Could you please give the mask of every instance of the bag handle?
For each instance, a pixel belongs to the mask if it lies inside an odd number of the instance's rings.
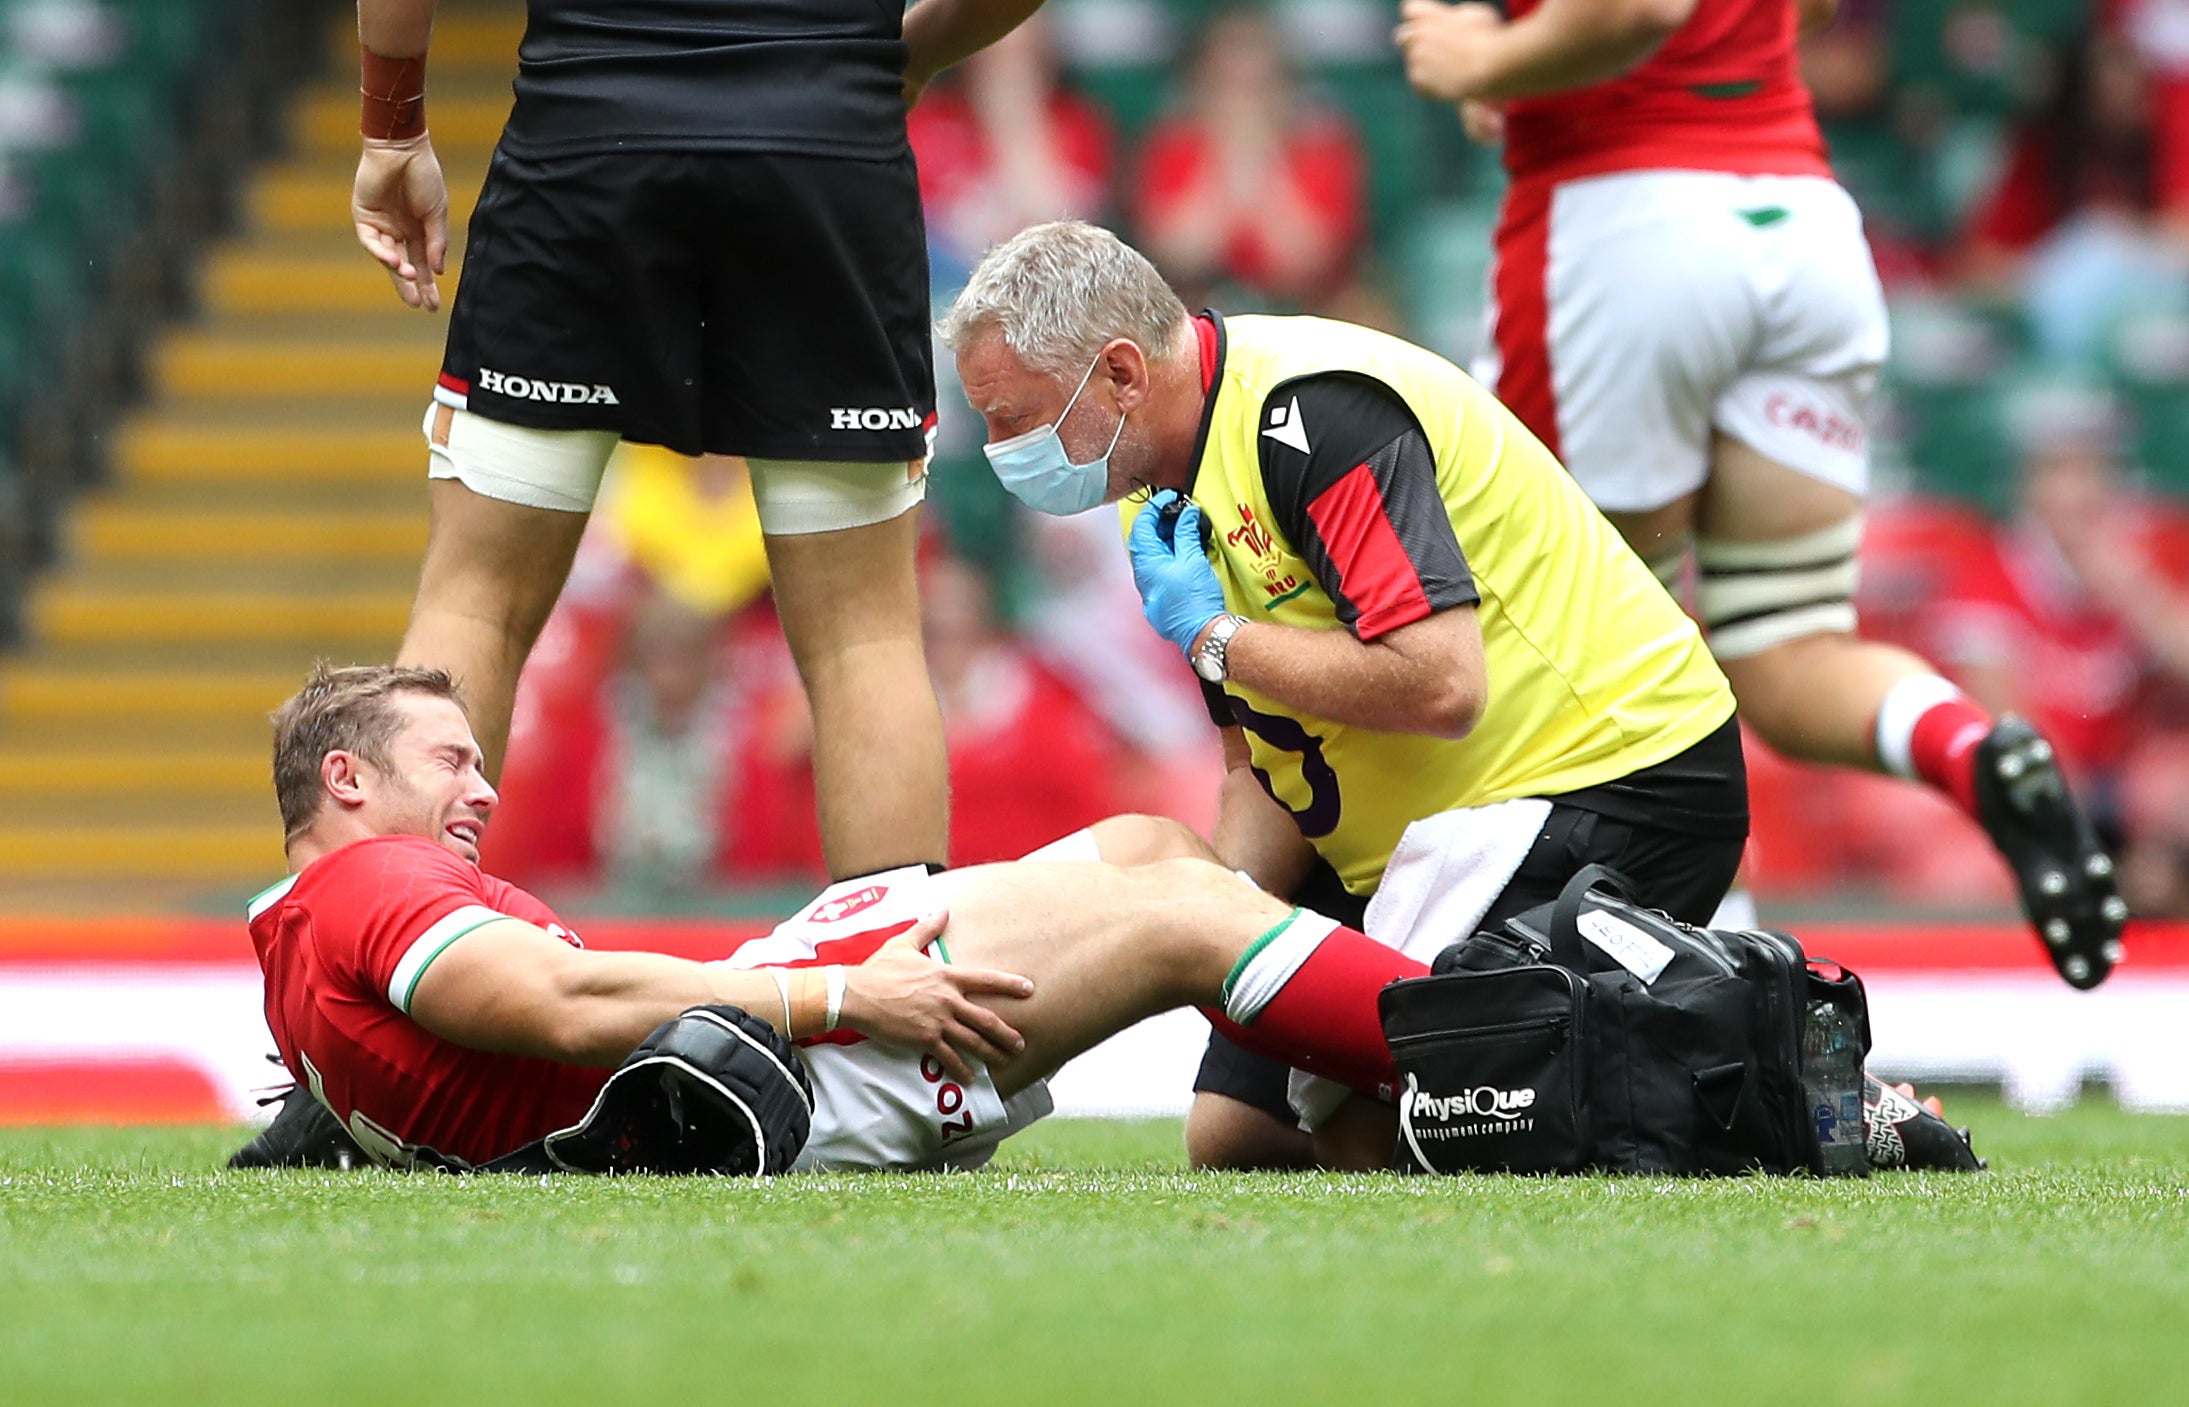
[[[1583,867],[1567,881],[1554,904],[1549,924],[1550,954],[1555,961],[1573,971],[1586,974],[1589,969],[1578,926],[1583,900],[1592,891],[1601,887],[1628,904],[1635,902],[1632,883],[1622,872],[1608,865],[1593,863]]]

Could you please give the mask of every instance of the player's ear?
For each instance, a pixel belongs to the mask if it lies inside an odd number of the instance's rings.
[[[362,775],[363,765],[355,754],[339,749],[330,751],[323,756],[321,770],[323,787],[337,802],[350,805],[361,804],[365,799],[365,789]]]

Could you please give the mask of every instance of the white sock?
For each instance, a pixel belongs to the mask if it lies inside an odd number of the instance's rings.
[[[1226,1015],[1241,1025],[1250,1024],[1307,962],[1326,937],[1339,926],[1335,920],[1306,910],[1296,909],[1286,919],[1262,935],[1240,956],[1224,983],[1222,996]]]
[[[1913,731],[1923,716],[1939,704],[1962,698],[1964,693],[1948,679],[1936,674],[1917,674],[1904,679],[1891,687],[1879,706],[1875,730],[1875,744],[1880,761],[1894,775],[1911,780],[1920,780],[1911,755]]]

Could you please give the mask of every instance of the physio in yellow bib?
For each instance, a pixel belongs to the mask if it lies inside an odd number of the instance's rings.
[[[1201,676],[1230,761],[1212,849],[1271,892],[1307,900],[1426,960],[1481,927],[1547,899],[1584,864],[1610,863],[1629,875],[1643,903],[1705,923],[1733,877],[1747,831],[1746,791],[1732,694],[1694,625],[1542,446],[1504,407],[1452,363],[1393,336],[1321,318],[1191,316],[1149,263],[1105,230],[1069,220],[1032,228],[987,254],[942,325],[969,401],[988,423],[990,460],[1005,486],[1036,510],[1067,514],[1118,500],[1147,619]],[[1196,1088],[1281,1124],[1317,1116],[1243,1052],[1215,1050]]]

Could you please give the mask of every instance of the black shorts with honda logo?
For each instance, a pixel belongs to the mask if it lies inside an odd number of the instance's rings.
[[[436,398],[504,423],[547,429],[601,429],[689,454],[712,452],[791,460],[901,462],[924,455],[935,412],[927,258],[913,157],[873,160],[747,151],[641,151],[532,158],[496,151],[472,220]]]

